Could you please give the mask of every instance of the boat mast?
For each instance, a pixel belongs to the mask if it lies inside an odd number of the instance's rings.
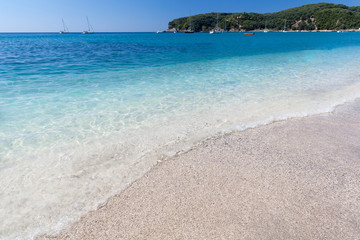
[[[287,20],[285,18],[284,27],[284,31],[286,31],[286,22]]]
[[[92,27],[89,21],[88,16],[85,18],[87,18],[88,30],[88,32],[94,32]]]
[[[69,32],[69,31],[62,17],[63,29],[64,32]]]
[[[91,31],[90,28],[90,24],[88,19],[88,15],[86,18],[87,18],[88,29],[89,33]]]
[[[64,20],[62,18],[63,29],[64,33],[66,31],[65,26]]]
[[[190,29],[188,30],[192,31],[192,27],[191,16],[189,18],[189,23]]]
[[[216,29],[217,31],[219,27],[218,26],[218,17],[219,13],[217,13],[217,18]]]

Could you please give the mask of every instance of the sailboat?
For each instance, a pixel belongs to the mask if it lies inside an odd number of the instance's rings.
[[[69,31],[63,19],[62,18],[63,30],[58,32],[61,34],[69,33]]]
[[[189,23],[190,29],[187,30],[183,33],[194,33],[193,29],[192,31],[191,17],[190,15],[189,19]]]
[[[94,32],[94,31],[88,19],[88,17],[85,18],[87,18],[88,30],[83,31],[82,33],[85,34],[93,34]]]
[[[287,19],[286,21],[285,19],[284,28],[283,32],[287,32],[286,29],[286,23]]]
[[[218,22],[218,18],[219,14],[217,12],[217,21],[215,29],[214,29],[209,32],[210,34],[219,33],[220,31],[219,32]]]
[[[265,21],[265,28],[263,32],[266,33],[270,31],[267,29],[267,21]]]

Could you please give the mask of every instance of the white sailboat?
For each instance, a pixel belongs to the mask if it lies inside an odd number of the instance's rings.
[[[219,13],[217,13],[217,21],[215,29],[214,29],[209,32],[210,34],[219,33],[220,31],[219,30],[218,23],[218,19]]]
[[[94,31],[88,19],[88,17],[86,17],[88,26],[88,30],[83,31],[83,34],[93,34],[94,32]]]
[[[267,21],[265,21],[265,26],[264,33],[266,33],[270,30],[267,29]]]
[[[287,32],[286,29],[286,23],[287,19],[286,21],[285,19],[284,28],[283,32]]]
[[[189,23],[190,29],[187,30],[183,33],[191,34],[189,33],[194,33],[194,30],[193,32],[192,28],[191,15],[189,18]]]
[[[65,34],[70,32],[69,31],[63,19],[62,18],[63,30],[58,32],[61,34]]]

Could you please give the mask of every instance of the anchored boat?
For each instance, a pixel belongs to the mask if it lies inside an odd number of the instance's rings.
[[[61,34],[65,34],[70,32],[69,31],[63,19],[62,18],[63,30],[58,32]]]
[[[86,17],[88,26],[88,30],[83,31],[83,34],[93,34],[94,32],[94,31],[88,19],[88,17]]]

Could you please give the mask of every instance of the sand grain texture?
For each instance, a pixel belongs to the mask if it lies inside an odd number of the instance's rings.
[[[66,239],[360,239],[360,100],[337,108],[333,113],[284,121],[231,134],[213,140],[209,140],[192,150],[161,163],[117,196],[113,197],[103,206],[85,216],[68,230],[63,232],[58,236],[45,238]]]

